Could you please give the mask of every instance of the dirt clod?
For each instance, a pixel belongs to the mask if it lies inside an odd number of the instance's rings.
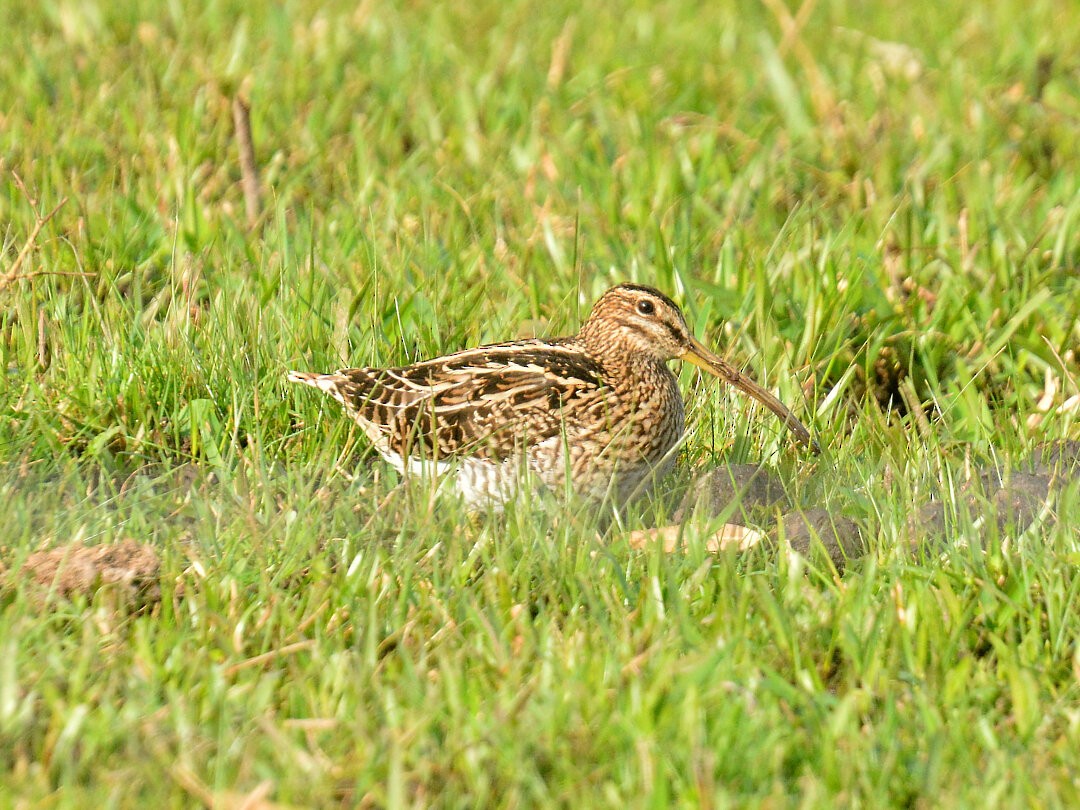
[[[845,517],[832,514],[824,509],[811,509],[785,514],[771,534],[777,543],[786,542],[791,550],[809,557],[813,555],[815,549],[823,550],[837,570],[842,573],[848,561],[863,555],[865,550],[860,530],[855,522]]]
[[[1050,477],[1046,475],[1022,473],[1014,473],[1007,482],[994,493],[992,500],[999,530],[1004,530],[1009,524],[1023,530],[1033,522],[1049,499],[1051,490]]]
[[[8,574],[9,585],[29,581],[43,590],[47,589],[66,597],[81,595],[91,596],[102,587],[113,587],[126,598],[145,603],[156,601],[160,598],[158,575],[161,562],[154,547],[126,539],[116,543],[88,547],[77,543],[31,554],[17,573]]]
[[[706,471],[698,475],[688,489],[675,515],[675,521],[681,522],[695,515],[700,518],[709,519],[730,513],[734,508],[734,518],[744,518],[752,522],[755,517],[779,504],[787,507],[788,500],[781,481],[775,473],[755,464],[725,464]]]
[[[1037,446],[1030,461],[1033,473],[1056,476],[1065,483],[1080,478],[1080,440],[1060,440],[1041,444]]]
[[[939,500],[935,500],[925,504],[910,516],[907,523],[907,534],[912,550],[916,550],[924,545],[931,545],[935,548],[943,542],[947,532],[948,524],[945,503]]]
[[[942,500],[929,501],[914,513],[907,522],[907,533],[912,550],[923,548],[939,551],[948,544],[954,511],[957,517],[968,515],[971,519],[982,518],[983,536],[995,536],[1010,532],[1021,533],[1037,520],[1047,506],[1053,506],[1053,496],[1063,479],[1055,472],[1028,472],[1021,469],[1005,469],[987,468],[978,471],[977,475],[964,485],[951,505]],[[996,534],[987,534],[986,526],[996,526]]]

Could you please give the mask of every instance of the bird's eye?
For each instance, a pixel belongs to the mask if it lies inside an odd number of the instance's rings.
[[[638,302],[637,307],[637,311],[642,315],[646,315],[646,316],[654,314],[655,308],[653,302],[647,299],[643,299]]]

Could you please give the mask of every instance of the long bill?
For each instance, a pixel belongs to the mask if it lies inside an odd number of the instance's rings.
[[[821,452],[817,442],[813,441],[808,430],[779,399],[728,363],[714,354],[692,336],[690,347],[678,358],[693,364],[732,385],[760,402],[776,414],[801,443],[811,448],[815,452]]]

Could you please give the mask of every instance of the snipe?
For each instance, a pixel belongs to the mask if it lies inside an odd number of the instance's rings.
[[[674,358],[691,362],[760,401],[780,417],[801,443],[817,449],[807,430],[783,403],[694,339],[678,306],[660,291],[638,284],[620,284],[602,295],[578,334],[568,338],[523,340],[466,350],[405,367],[344,369],[329,375],[290,371],[288,379],[318,388],[342,403],[382,456],[400,472],[445,475],[471,506],[502,504],[515,495],[523,481],[531,480],[561,493],[565,488],[589,499],[611,498],[620,503],[642,492],[669,468],[684,430],[684,404],[675,376],[666,363]]]

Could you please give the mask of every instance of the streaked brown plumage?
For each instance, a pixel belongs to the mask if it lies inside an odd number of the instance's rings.
[[[654,288],[624,283],[605,292],[576,336],[549,340],[525,340],[470,349],[405,367],[344,369],[332,374],[289,373],[289,379],[319,388],[342,403],[382,455],[400,471],[446,474],[471,505],[500,505],[514,495],[526,474],[559,493],[566,487],[589,499],[611,498],[619,503],[641,492],[668,469],[684,430],[684,408],[676,377],[666,363],[675,358],[690,361],[758,399],[779,415],[803,444],[812,444],[807,430],[782,403],[704,347],[693,337],[677,304]]]

